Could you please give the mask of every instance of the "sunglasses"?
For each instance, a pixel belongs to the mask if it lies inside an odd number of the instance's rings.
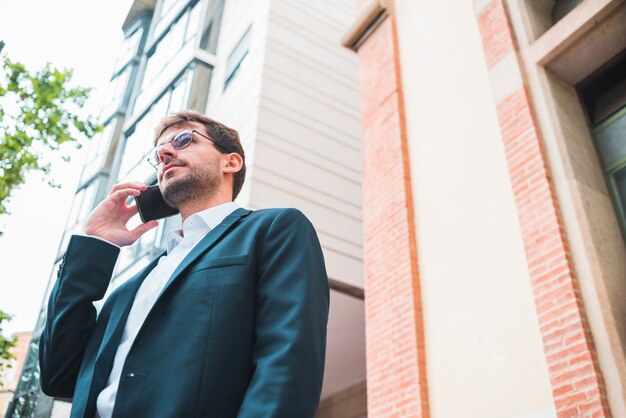
[[[148,162],[156,169],[163,162],[160,155],[160,151],[164,145],[170,144],[176,150],[181,150],[189,146],[193,141],[193,135],[197,134],[213,143],[218,150],[224,150],[213,139],[195,130],[185,130],[174,136],[171,141],[160,144],[152,150],[148,158]]]

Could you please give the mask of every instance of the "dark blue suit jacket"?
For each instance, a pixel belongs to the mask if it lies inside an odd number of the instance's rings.
[[[301,212],[295,209],[267,209],[255,211],[239,208],[203,238],[177,268],[145,320],[125,361],[113,412],[114,417],[264,417],[306,418],[314,416],[319,400],[323,375],[329,300],[328,280],[321,248],[313,226]],[[40,341],[41,386],[45,394],[56,397],[73,398],[72,417],[95,417],[97,395],[105,387],[115,354],[134,296],[145,277],[156,265],[158,258],[108,297],[98,316],[92,302],[104,298],[119,251],[115,246],[93,238],[74,236],[71,240],[49,301],[47,322]]]

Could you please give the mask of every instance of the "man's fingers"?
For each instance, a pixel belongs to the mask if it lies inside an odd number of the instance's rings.
[[[109,193],[109,196],[111,196],[115,193],[121,190],[126,189],[131,189],[144,190],[148,187],[145,184],[137,182],[127,182],[125,183],[121,183],[114,185],[111,189]]]
[[[134,240],[136,240],[148,231],[158,226],[158,222],[155,220],[153,220],[146,223],[141,224],[131,231]]]
[[[125,201],[128,196],[138,196],[141,192],[142,191],[135,188],[126,188],[117,191],[111,194],[110,195],[109,197],[119,202],[120,201]]]
[[[122,218],[123,222],[127,222],[131,218],[138,213],[138,209],[136,205],[130,205],[132,206],[128,206],[123,209],[123,216]]]

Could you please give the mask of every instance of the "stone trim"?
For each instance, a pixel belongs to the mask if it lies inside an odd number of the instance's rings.
[[[359,16],[356,21],[348,31],[341,41],[342,45],[356,52],[357,52],[360,47],[387,16],[387,8],[378,0],[373,0],[370,3]]]
[[[494,93],[496,105],[528,266],[533,293],[556,410],[559,417],[585,416],[610,417],[605,387],[580,290],[580,286],[575,273],[560,209],[531,98],[525,84],[515,36],[511,28],[511,23],[503,0],[491,0],[477,15]]]

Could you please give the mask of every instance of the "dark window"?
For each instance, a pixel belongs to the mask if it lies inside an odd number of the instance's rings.
[[[589,118],[596,147],[607,179],[608,187],[613,199],[624,237],[626,238],[626,51],[617,59],[598,74],[594,75],[580,85],[579,89]]]
[[[554,23],[555,23],[561,19],[584,0],[557,0],[554,5],[552,11],[552,19]]]

